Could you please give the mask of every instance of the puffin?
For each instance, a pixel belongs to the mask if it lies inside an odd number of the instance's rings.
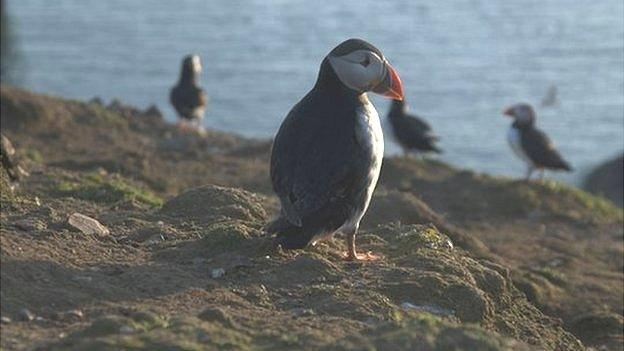
[[[425,121],[417,116],[407,113],[407,107],[404,100],[393,100],[389,112],[387,116],[390,122],[394,136],[402,148],[406,156],[410,150],[424,153],[428,152],[441,153],[441,150],[434,144],[440,139],[433,134],[430,125]]]
[[[544,169],[568,171],[572,171],[572,167],[560,154],[556,149],[553,143],[546,134],[535,126],[536,115],[531,105],[524,103],[520,103],[511,106],[503,110],[503,114],[514,119],[507,135],[508,142],[513,152],[522,160],[527,164],[527,172],[526,179],[529,180],[534,170],[540,170],[540,179],[544,176]]]
[[[202,69],[201,61],[199,55],[189,55],[183,58],[179,82],[170,90],[170,101],[181,121],[181,127],[185,128],[187,122],[191,122],[192,126],[198,130],[202,130],[200,123],[204,116],[207,100],[205,93],[198,83],[198,75]]]
[[[370,252],[362,255],[356,252],[355,238],[361,220],[366,212],[379,177],[384,150],[383,135],[378,113],[368,98],[367,92],[372,92],[394,99],[403,99],[403,87],[397,71],[392,67],[379,49],[362,39],[348,39],[331,50],[322,60],[316,82],[312,88],[289,112],[279,128],[272,147],[270,169],[272,185],[281,205],[280,216],[266,227],[269,233],[276,233],[275,242],[284,249],[298,249],[315,244],[320,240],[331,238],[339,230],[347,236],[347,252],[343,255],[346,260],[374,260],[380,257]]]

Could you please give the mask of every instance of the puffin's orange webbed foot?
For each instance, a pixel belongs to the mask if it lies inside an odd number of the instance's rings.
[[[343,259],[346,261],[374,261],[378,260],[382,258],[382,256],[378,255],[375,254],[370,251],[368,251],[368,252],[364,254],[352,253],[347,252],[343,254]]]

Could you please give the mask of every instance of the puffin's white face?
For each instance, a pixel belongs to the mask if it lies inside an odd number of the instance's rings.
[[[192,64],[193,70],[195,73],[199,73],[202,71],[202,67],[200,57],[197,55],[193,55],[192,58]]]
[[[328,56],[329,61],[334,71],[342,83],[354,90],[362,92],[369,91],[381,83],[388,73],[386,69],[384,60],[375,53],[370,50],[356,50],[348,54],[341,56]]]
[[[533,109],[530,105],[523,103],[513,105],[504,110],[502,114],[509,116],[522,123],[527,123],[533,121],[535,117],[535,113]]]

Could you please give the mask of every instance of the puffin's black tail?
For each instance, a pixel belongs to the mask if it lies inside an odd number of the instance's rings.
[[[430,151],[435,153],[442,154],[443,152],[442,150],[435,145],[431,144],[430,147]]]
[[[558,156],[553,165],[553,168],[563,170],[569,172],[573,171],[573,167],[565,160],[560,156],[558,154]]]
[[[301,249],[307,246],[316,234],[315,232],[293,225],[284,218],[280,217],[266,226],[265,231],[270,234],[276,234],[275,243],[276,245],[280,245],[285,249]]]
[[[574,170],[573,168],[568,162],[564,161],[563,160],[561,167],[561,169],[566,170],[564,171],[570,172]]]

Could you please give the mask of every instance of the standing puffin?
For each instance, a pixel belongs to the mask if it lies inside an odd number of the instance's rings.
[[[536,117],[533,109],[529,104],[521,103],[512,106],[504,110],[502,114],[512,117],[514,121],[508,132],[507,138],[510,146],[514,153],[528,165],[526,180],[530,179],[532,172],[537,168],[540,172],[540,178],[542,178],[544,173],[544,169],[560,170],[571,171],[572,169],[555,148],[549,137],[543,132],[535,127],[535,121]]]
[[[440,139],[433,134],[430,125],[425,121],[417,116],[408,114],[406,105],[404,100],[393,100],[388,116],[394,136],[402,148],[405,154],[412,150],[420,152],[430,152],[441,153],[441,150],[434,144]]]
[[[195,128],[199,130],[203,130],[200,124],[203,118],[207,101],[205,93],[198,83],[198,75],[202,69],[200,58],[198,55],[188,55],[183,59],[180,77],[178,83],[170,90],[170,101],[182,122],[182,127],[186,127],[186,121],[190,121]]]
[[[269,225],[268,232],[277,233],[276,242],[286,249],[303,248],[320,240],[331,237],[338,229],[347,235],[348,248],[345,260],[372,260],[378,258],[371,253],[357,254],[355,247],[355,237],[361,220],[368,207],[379,176],[384,150],[383,135],[379,118],[366,93],[370,91],[395,99],[403,99],[403,88],[398,74],[376,47],[361,39],[349,39],[338,45],[323,59],[315,85],[291,110],[281,125],[273,144],[270,175],[273,187],[281,203],[281,213],[279,218]]]

